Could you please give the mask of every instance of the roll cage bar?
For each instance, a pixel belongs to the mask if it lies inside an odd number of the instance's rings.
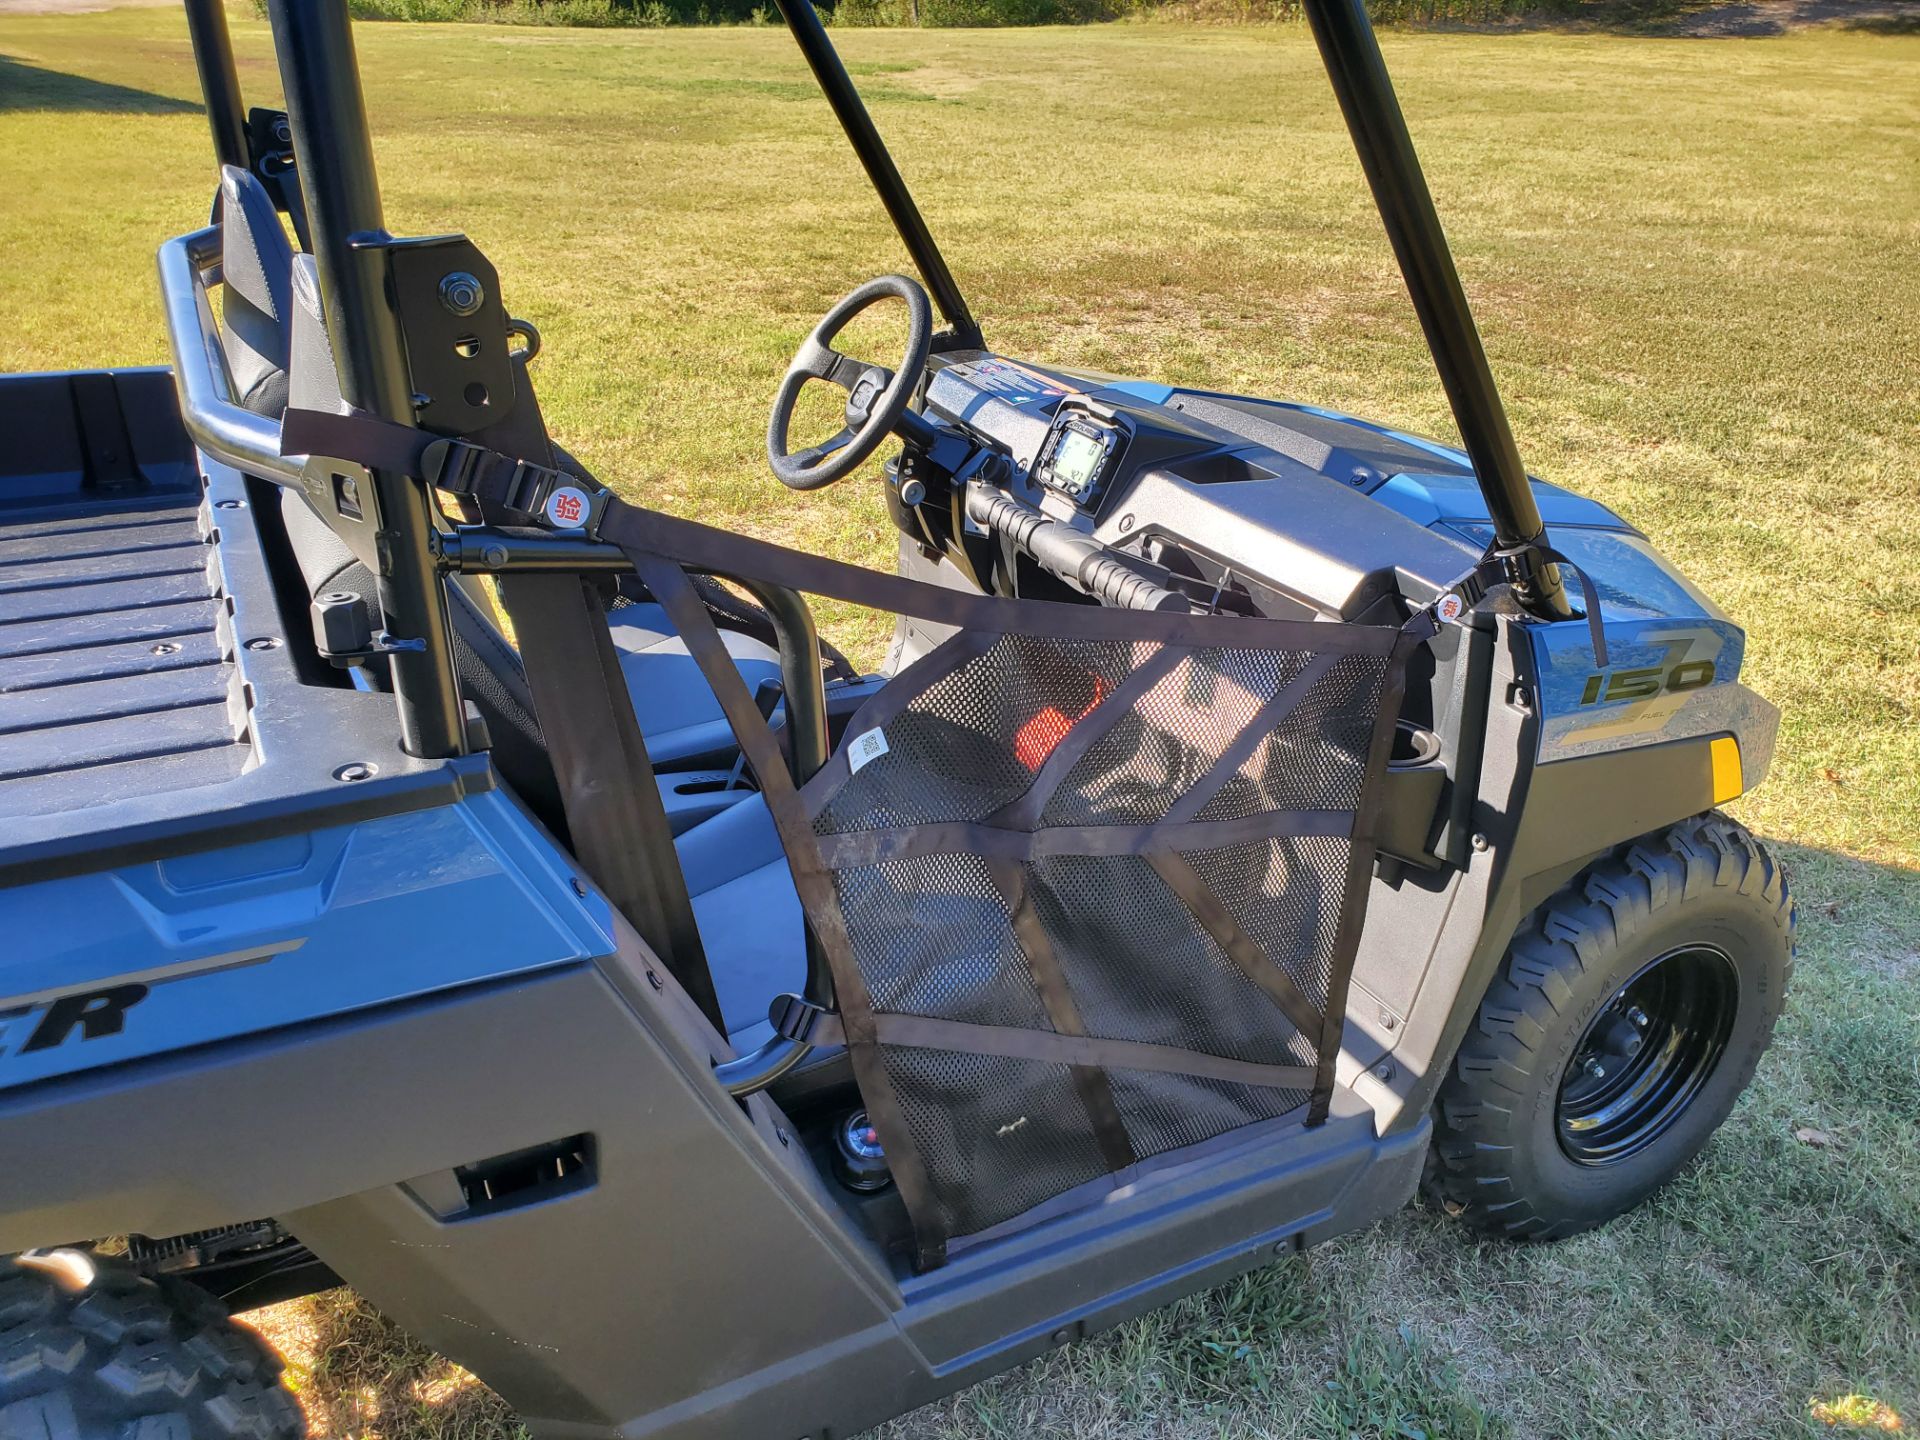
[[[357,409],[404,424],[414,419],[402,330],[378,252],[393,240],[385,226],[346,0],[267,0],[322,303],[344,399]],[[1311,26],[1494,524],[1496,551],[1522,557],[1545,546],[1545,528],[1363,0],[1302,0]],[[439,531],[423,484],[404,475],[374,469],[371,477],[383,534],[378,598],[391,631],[427,642],[392,655],[392,678],[405,750],[423,758],[452,757],[465,749],[464,716],[453,669],[442,571],[457,567],[461,538]],[[983,349],[980,327],[810,0],[775,2],[947,324],[937,348]],[[250,136],[222,0],[184,0],[217,162],[254,168],[262,161]],[[1548,620],[1571,616],[1556,566],[1515,566],[1515,592],[1529,611]],[[230,461],[251,462],[261,440],[231,406],[215,406],[231,424],[225,429],[200,414],[187,415],[190,430]],[[569,568],[599,568],[591,542],[514,538],[515,550],[543,569],[567,562],[546,552],[563,544],[579,556]],[[160,258],[170,312],[202,277],[177,243]],[[256,457],[284,484],[290,467],[276,449]],[[206,356],[182,354],[176,326],[176,361],[183,371],[205,369]],[[204,231],[195,253],[206,260]]]

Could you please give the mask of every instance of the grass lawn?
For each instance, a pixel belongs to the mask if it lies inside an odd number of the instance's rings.
[[[1541,33],[1388,35],[1385,45],[1530,466],[1638,523],[1749,630],[1748,676],[1786,711],[1772,780],[1734,808],[1784,853],[1802,906],[1799,982],[1759,1080],[1696,1167],[1639,1212],[1597,1234],[1541,1250],[1482,1245],[1421,1210],[1043,1360],[894,1424],[892,1437],[1157,1436],[1771,1436],[1920,1426],[1920,268],[1920,38],[1813,32],[1768,40],[1681,41]],[[798,498],[773,483],[760,455],[767,403],[792,347],[838,294],[905,259],[788,41],[773,31],[614,32],[385,26],[359,31],[392,225],[403,233],[467,229],[501,269],[510,306],[544,331],[543,401],[562,441],[647,502],[885,565],[890,535],[868,481]],[[1031,32],[849,32],[840,39],[996,348],[1041,359],[1321,403],[1446,437],[1451,423],[1306,32],[1138,25]],[[165,350],[151,267],[155,245],[205,216],[212,181],[181,15],[169,8],[0,20],[0,370],[161,361]],[[347,1297],[262,1316],[291,1349],[317,1434],[405,1439],[513,1434],[512,1419],[469,1377],[414,1349]],[[262,25],[237,24],[249,100],[278,94]],[[826,628],[871,660],[878,636],[832,610]]]

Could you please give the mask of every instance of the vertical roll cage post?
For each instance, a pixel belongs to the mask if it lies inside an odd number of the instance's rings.
[[[249,166],[245,116],[223,0],[184,0],[191,43],[207,113],[217,165]]]
[[[283,85],[296,163],[308,209],[315,266],[328,337],[344,400],[358,409],[397,423],[414,423],[408,364],[381,245],[388,242],[346,0],[269,0],[269,16]],[[465,750],[464,712],[455,676],[444,580],[437,562],[435,524],[424,484],[399,473],[374,469],[371,481],[383,556],[375,582],[386,629],[424,644],[392,654],[392,677],[404,749],[421,758],[447,758]]]
[[[1518,552],[1545,544],[1545,528],[1484,350],[1363,0],[1305,0],[1306,13],[1433,357],[1493,522],[1497,549]],[[1532,613],[1554,621],[1571,616],[1556,565],[1516,573],[1515,594]]]
[[[1519,554],[1545,544],[1545,528],[1405,122],[1362,0],[1304,0],[1306,12],[1493,521],[1497,550]],[[809,0],[776,0],[780,11],[960,345],[980,347],[979,331],[929,231]],[[1532,613],[1551,620],[1571,616],[1556,566],[1514,567],[1515,593]]]
[[[932,297],[948,324],[947,334],[935,337],[935,349],[983,349],[982,334],[938,246],[885,145],[810,0],[774,0],[784,20],[841,125]]]

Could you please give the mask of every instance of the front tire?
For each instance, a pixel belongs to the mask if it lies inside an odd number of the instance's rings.
[[[1638,1204],[1697,1154],[1749,1082],[1781,1011],[1792,967],[1794,907],[1781,866],[1749,832],[1723,815],[1707,814],[1657,832],[1590,866],[1523,922],[1439,1093],[1426,1187],[1429,1197],[1476,1230],[1509,1239],[1554,1240],[1597,1227]]]
[[[74,1250],[0,1262],[0,1440],[303,1440],[305,1419],[279,1378],[283,1364],[257,1334],[230,1321],[223,1305],[182,1281],[148,1279],[113,1261]]]

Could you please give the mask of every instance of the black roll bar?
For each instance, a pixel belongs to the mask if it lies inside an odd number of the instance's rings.
[[[384,218],[346,0],[269,0],[269,16],[281,73],[296,161],[304,192],[327,335],[345,401],[361,410],[404,425],[414,423],[411,383],[399,321],[387,281]],[[373,483],[382,534],[382,563],[375,581],[386,630],[399,637],[424,639],[423,647],[392,654],[392,677],[405,750],[422,758],[445,758],[465,752],[464,712],[456,681],[444,583],[434,552],[435,526],[425,486],[402,474],[375,469]]]
[[[950,334],[941,349],[983,349],[981,331],[919,209],[891,157],[810,0],[774,0],[889,215],[933,299],[948,323]]]
[[[250,158],[246,135],[246,120],[223,0],[185,0],[187,22],[217,163],[249,169]]]
[[[1499,547],[1515,549],[1544,542],[1545,528],[1484,350],[1363,0],[1305,0],[1306,13],[1411,297],[1489,511]],[[1530,592],[1519,596],[1529,609],[1551,620],[1571,616],[1556,565],[1545,565]]]

